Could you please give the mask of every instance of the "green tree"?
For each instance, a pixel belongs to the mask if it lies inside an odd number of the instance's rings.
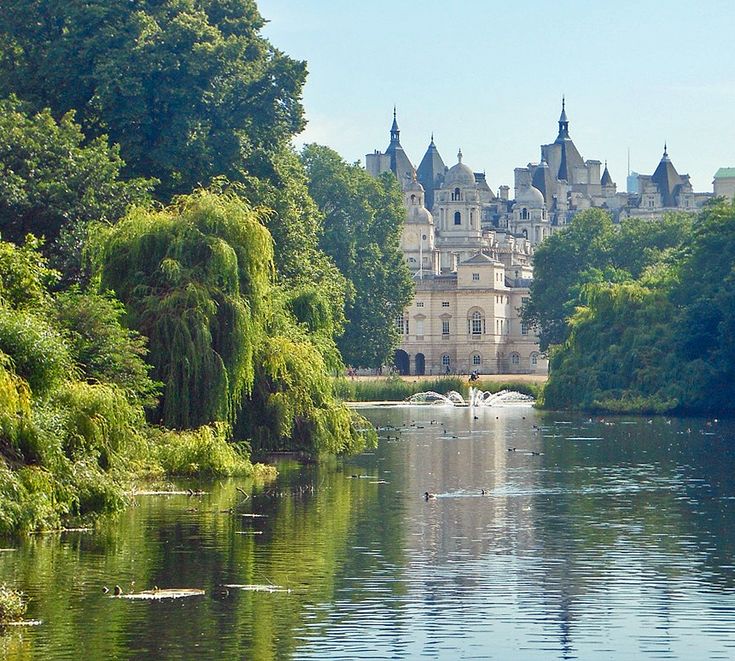
[[[530,289],[530,300],[523,312],[524,321],[538,329],[541,349],[546,351],[551,345],[563,343],[567,336],[567,322],[578,303],[579,286],[583,283],[582,274],[586,274],[586,281],[599,280],[603,272],[593,273],[590,269],[604,267],[608,261],[614,229],[610,215],[600,209],[591,209],[575,215],[569,226],[551,236],[539,246],[534,256],[534,280]]]
[[[260,221],[260,216],[235,195],[218,195],[202,191],[179,200],[175,206],[159,211],[139,209],[110,229],[101,252],[102,286],[113,290],[126,305],[132,325],[148,338],[154,379],[165,383],[162,399],[157,415],[163,423],[173,428],[190,428],[217,421],[233,421],[242,396],[252,389],[255,375],[254,352],[260,341],[272,273],[273,250],[271,237]]]
[[[398,246],[405,215],[400,188],[395,178],[388,174],[375,179],[357,164],[349,165],[335,152],[327,147],[311,145],[305,148],[302,155],[309,181],[309,191],[324,215],[324,226],[320,246],[336,263],[340,271],[350,282],[352,291],[345,310],[347,321],[344,334],[337,342],[345,362],[367,367],[377,367],[390,362],[399,340],[394,321],[413,297],[413,283]]]
[[[29,234],[23,243],[18,245],[5,241],[0,241],[0,304],[15,309],[40,309],[46,307],[50,300],[49,289],[58,283],[60,275],[57,271],[49,268],[47,261],[39,251],[43,242]]]
[[[145,361],[148,352],[146,338],[123,324],[125,308],[110,292],[103,294],[81,291],[77,286],[54,296],[52,308],[53,316],[57,324],[64,332],[71,355],[81,376],[90,383],[103,382],[119,386],[132,401],[151,408],[157,404],[158,384],[149,377],[151,368]]]
[[[27,105],[13,97],[0,101],[0,221],[3,239],[19,244],[29,232],[52,243],[63,229],[93,221],[115,222],[131,204],[142,204],[147,201],[152,182],[141,179],[121,181],[123,164],[117,147],[110,147],[103,136],[86,143],[79,127],[74,122],[74,112],[65,113],[57,123],[47,109],[32,115],[27,112]]]
[[[304,127],[300,96],[306,73],[305,63],[292,60],[271,45],[260,33],[265,23],[253,0],[133,0],[129,2],[110,2],[106,0],[7,0],[0,15],[0,95],[15,92],[37,111],[49,106],[57,119],[73,109],[88,136],[108,135],[113,143],[119,144],[129,175],[160,178],[159,196],[168,201],[174,194],[188,192],[221,174],[238,181],[245,173],[266,178],[272,173],[271,155]]]
[[[639,218],[627,218],[619,225],[614,225],[609,214],[599,209],[590,209],[575,215],[569,226],[551,236],[538,249],[534,257],[534,276],[529,303],[523,312],[525,321],[539,329],[541,349],[546,351],[550,346],[563,343],[568,336],[570,318],[582,301],[582,290],[587,284],[622,283],[640,277],[649,266],[667,258],[672,250],[678,249],[691,234],[692,214],[668,214],[662,219],[653,221]]]

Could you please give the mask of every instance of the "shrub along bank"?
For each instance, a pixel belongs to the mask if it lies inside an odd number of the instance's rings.
[[[345,401],[363,402],[370,401],[403,401],[420,392],[433,391],[444,395],[451,391],[459,392],[465,399],[468,395],[470,387],[494,393],[504,390],[512,390],[537,398],[543,385],[536,383],[517,381],[500,381],[484,378],[471,383],[468,379],[454,376],[423,380],[409,380],[395,376],[382,379],[347,379],[342,377],[335,379],[335,389],[338,397]]]

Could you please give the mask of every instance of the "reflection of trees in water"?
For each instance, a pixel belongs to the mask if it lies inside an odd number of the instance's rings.
[[[251,498],[244,501],[231,480],[204,487],[212,493],[201,496],[139,497],[136,505],[95,532],[32,536],[14,553],[0,554],[0,577],[28,592],[33,599],[29,615],[45,622],[13,641],[16,657],[52,658],[55,650],[79,650],[80,658],[140,658],[153,649],[159,658],[287,658],[344,627],[385,614],[384,636],[397,648],[413,644],[416,626],[424,626],[427,650],[437,650],[441,637],[461,620],[494,632],[513,616],[516,631],[535,631],[564,656],[582,655],[596,644],[594,632],[633,613],[656,634],[648,640],[660,649],[677,641],[682,596],[694,589],[718,595],[733,587],[732,555],[733,462],[727,442],[734,425],[720,422],[713,437],[703,421],[638,420],[637,425],[572,422],[577,431],[554,429],[548,435],[602,436],[602,441],[578,442],[542,437],[532,424],[550,424],[554,418],[535,414],[480,412],[478,421],[464,408],[444,415],[430,407],[421,412],[393,409],[380,413],[381,421],[407,430],[386,432],[377,453],[319,466],[283,468],[277,484],[263,488],[245,487]],[[136,591],[152,587],[202,587],[208,595],[187,602],[127,603],[102,595],[101,586],[119,584],[128,592],[134,579]],[[222,583],[270,583],[292,589],[291,593],[218,592]],[[240,510],[268,514],[265,518],[238,517]],[[640,629],[623,634],[635,646]],[[423,501],[425,490],[439,493],[437,500]],[[261,535],[237,534],[252,529]]]
[[[212,492],[201,497],[157,496],[137,497],[137,505],[93,533],[33,536],[13,556],[14,582],[32,595],[31,614],[45,623],[27,635],[35,655],[52,658],[72,650],[83,650],[83,658],[122,658],[159,649],[160,658],[219,655],[223,658],[280,658],[290,656],[296,648],[295,636],[304,629],[304,605],[333,603],[337,581],[355,559],[348,550],[372,531],[398,539],[395,516],[382,517],[383,526],[361,526],[360,515],[375,510],[379,489],[365,480],[351,480],[329,468],[305,470],[305,484],[283,484],[266,496],[265,489],[252,491],[251,503],[243,500],[232,480],[205,487]],[[129,604],[102,594],[102,586],[117,584],[126,592],[158,587],[202,587],[207,596],[190,600]],[[291,593],[225,592],[218,587],[225,583],[270,583],[291,588]],[[247,518],[238,513],[263,510],[267,518]],[[378,546],[385,541],[372,539],[363,541]],[[237,534],[252,528],[260,535]]]

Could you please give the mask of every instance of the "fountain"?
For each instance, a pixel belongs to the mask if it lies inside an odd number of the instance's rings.
[[[511,390],[504,390],[494,393],[470,387],[467,400],[457,391],[451,391],[444,395],[433,391],[429,391],[417,393],[406,399],[407,403],[416,404],[449,405],[460,407],[486,407],[519,403],[530,403],[534,401],[533,397]]]

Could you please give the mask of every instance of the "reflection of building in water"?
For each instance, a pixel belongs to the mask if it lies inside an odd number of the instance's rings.
[[[527,458],[523,452],[509,453],[508,447],[518,446],[523,438],[524,453],[536,448],[541,439],[533,436],[534,411],[526,404],[505,407],[478,409],[431,406],[398,409],[405,417],[404,426],[415,431],[404,432],[400,465],[402,490],[417,497],[408,497],[413,512],[406,519],[418,528],[408,531],[407,543],[433,563],[443,563],[457,553],[464,553],[480,559],[490,553],[508,553],[519,548],[535,548],[535,513],[531,505],[536,491],[538,473],[515,470]],[[439,494],[438,500],[427,503],[420,496],[426,491]],[[396,480],[399,466],[393,465],[392,479]],[[415,417],[415,427],[410,427],[407,420]],[[481,489],[485,489],[489,495],[480,496]]]

